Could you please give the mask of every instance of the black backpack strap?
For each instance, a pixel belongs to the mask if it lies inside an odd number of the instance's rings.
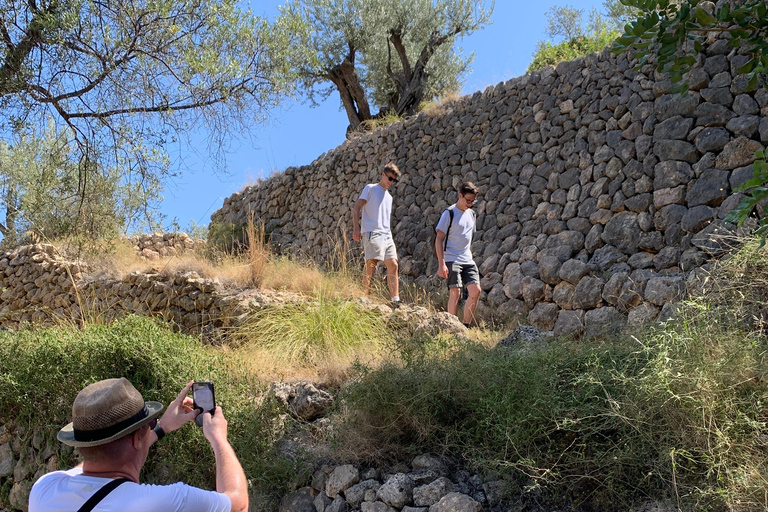
[[[76,512],[91,512],[93,508],[111,492],[120,485],[131,480],[124,478],[118,478],[120,479],[115,479],[109,482],[102,487],[84,503],[82,507]]]
[[[452,224],[454,216],[453,206],[449,206],[447,210],[449,214],[449,223],[446,234],[444,240],[444,253],[447,249],[447,245],[449,233],[452,226]]]

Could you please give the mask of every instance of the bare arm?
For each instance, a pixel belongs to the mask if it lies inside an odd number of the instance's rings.
[[[353,220],[353,240],[357,241],[361,240],[360,226],[361,212],[363,208],[367,202],[365,199],[358,199],[354,206],[352,210]]]
[[[437,229],[435,240],[435,250],[438,260],[438,276],[444,278],[448,278],[448,270],[444,258],[444,241],[447,235],[442,231]]]
[[[247,481],[242,467],[233,449],[227,439],[227,422],[220,407],[216,407],[213,417],[207,411],[203,417],[203,431],[205,436],[209,441],[214,452],[216,463],[216,491],[225,494],[231,499],[231,512],[248,512],[248,500]]]

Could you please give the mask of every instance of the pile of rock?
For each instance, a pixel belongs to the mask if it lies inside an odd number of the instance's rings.
[[[509,483],[502,480],[486,481],[479,475],[473,475],[463,470],[450,471],[444,462],[435,456],[425,454],[416,457],[407,469],[391,473],[383,473],[377,469],[360,469],[352,465],[326,466],[314,473],[311,485],[292,492],[283,499],[280,506],[280,512],[346,512],[350,511],[377,512],[478,512],[482,509],[492,509],[511,496],[513,489]]]
[[[177,256],[189,251],[203,251],[206,246],[206,241],[202,239],[193,239],[183,232],[176,232],[172,233],[158,233],[138,235],[126,238],[127,242],[133,247],[136,252],[146,259],[153,260],[163,257]]]

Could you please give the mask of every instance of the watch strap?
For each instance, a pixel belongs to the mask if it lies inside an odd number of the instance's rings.
[[[162,427],[158,424],[153,428],[153,432],[155,432],[158,441],[162,439],[165,435],[166,434]]]

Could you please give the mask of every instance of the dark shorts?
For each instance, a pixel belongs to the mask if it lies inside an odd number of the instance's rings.
[[[479,284],[479,272],[477,266],[474,264],[463,264],[452,262],[446,262],[449,272],[447,282],[448,288],[460,288],[468,285],[469,284]]]

